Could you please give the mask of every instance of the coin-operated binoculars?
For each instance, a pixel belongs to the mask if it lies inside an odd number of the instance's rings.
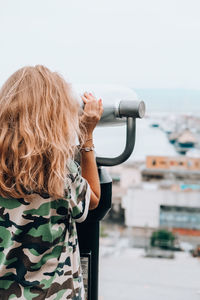
[[[101,187],[101,198],[98,207],[91,211],[89,211],[87,219],[82,223],[77,223],[78,238],[81,256],[82,269],[87,300],[98,300],[98,284],[99,262],[99,228],[100,222],[111,208],[112,190],[112,179],[103,167],[104,166],[112,166],[120,164],[127,160],[133,152],[135,141],[136,118],[143,118],[145,111],[145,105],[143,101],[133,100],[121,100],[111,105],[104,105],[104,111],[98,126],[112,126],[119,123],[126,123],[126,141],[124,151],[119,155],[113,158],[105,157],[96,157],[98,168]]]

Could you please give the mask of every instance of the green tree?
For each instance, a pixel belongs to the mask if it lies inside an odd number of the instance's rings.
[[[154,231],[152,234],[150,241],[152,247],[158,247],[164,249],[173,249],[174,247],[175,237],[173,233],[169,231],[164,229],[159,229],[161,230]]]

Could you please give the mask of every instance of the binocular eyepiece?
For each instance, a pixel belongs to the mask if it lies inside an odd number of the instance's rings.
[[[119,117],[126,117],[139,118],[143,118],[145,113],[145,103],[142,101],[133,101],[123,100],[121,101],[120,101],[117,112]]]
[[[99,123],[99,126],[103,126],[116,125],[116,124],[125,122],[126,118],[143,118],[145,114],[145,104],[143,101],[129,100],[123,100],[119,101],[113,105],[107,105],[109,106],[104,105],[104,110],[103,114]]]

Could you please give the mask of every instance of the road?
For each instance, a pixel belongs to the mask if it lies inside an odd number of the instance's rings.
[[[99,290],[100,300],[200,300],[200,260],[192,257],[189,253],[181,252],[177,252],[175,255],[175,259],[147,258],[144,255],[144,250],[124,247],[105,247],[101,247],[100,264],[100,286]]]

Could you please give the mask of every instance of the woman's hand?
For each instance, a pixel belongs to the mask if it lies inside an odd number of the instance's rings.
[[[101,99],[98,100],[90,93],[85,92],[83,96],[82,95],[82,99],[85,105],[84,106],[84,110],[83,114],[80,119],[81,123],[83,123],[85,128],[87,132],[88,137],[92,136],[93,131],[99,121],[101,117],[103,112],[103,108],[102,101]]]
[[[90,204],[89,209],[95,209],[98,205],[100,198],[100,186],[98,173],[94,151],[84,151],[84,147],[93,147],[93,142],[92,135],[93,131],[101,117],[103,110],[102,99],[97,100],[91,93],[84,93],[82,99],[85,105],[83,113],[79,121],[85,126],[87,136],[82,149],[81,154],[81,163],[82,175],[88,182],[91,188],[91,193]]]

